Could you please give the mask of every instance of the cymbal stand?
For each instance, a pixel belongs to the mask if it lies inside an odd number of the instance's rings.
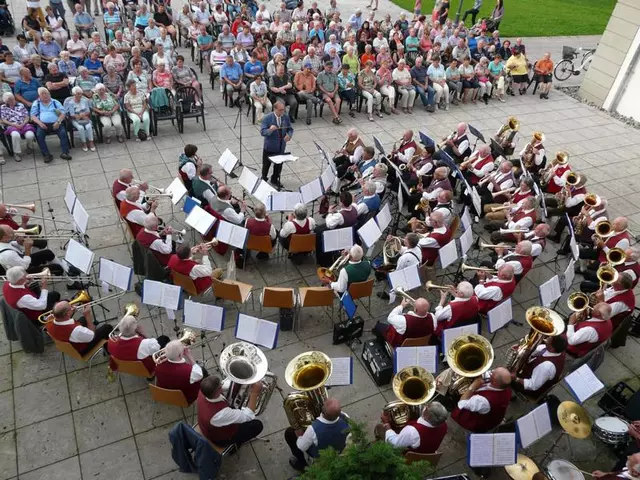
[[[546,460],[552,453],[558,445],[560,441],[568,435],[562,428],[560,434],[556,438],[550,447],[545,453],[542,459],[539,463],[540,465],[544,464]],[[570,443],[568,439],[567,444],[571,453],[571,458],[573,458],[573,454]]]

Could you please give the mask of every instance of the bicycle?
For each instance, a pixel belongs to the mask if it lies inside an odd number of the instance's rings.
[[[596,49],[572,48],[574,47],[564,46],[562,54],[563,60],[558,63],[554,69],[554,76],[559,81],[565,81],[573,75],[579,75],[582,70],[587,71],[591,63]],[[574,62],[580,55],[581,53],[583,55],[577,68]]]

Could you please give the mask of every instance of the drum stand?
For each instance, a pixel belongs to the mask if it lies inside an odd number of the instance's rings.
[[[556,438],[549,449],[545,452],[544,456],[539,462],[540,465],[544,464],[548,457],[550,456],[561,440],[563,438],[567,435],[568,435],[563,429],[561,432]],[[570,451],[572,450],[571,447],[569,440],[567,443]],[[572,457],[573,459],[573,454],[571,451]]]

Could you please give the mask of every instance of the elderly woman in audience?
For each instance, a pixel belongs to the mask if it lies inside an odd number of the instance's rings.
[[[13,86],[20,77],[20,70],[22,67],[22,65],[14,59],[12,52],[5,52],[5,61],[0,64],[0,80],[8,83]]]
[[[21,64],[25,66],[29,65],[31,61],[30,59],[32,54],[37,54],[37,50],[33,43],[28,43],[25,35],[19,34],[16,38],[18,43],[12,48],[14,60]]]
[[[357,79],[361,93],[367,101],[367,110],[369,121],[374,122],[373,114],[375,114],[382,119],[381,108],[382,97],[380,92],[376,89],[378,85],[378,80],[373,70],[373,61],[367,61],[364,66],[364,67],[359,73]]]
[[[150,136],[150,119],[148,102],[145,94],[137,90],[137,84],[135,80],[131,79],[126,84],[128,91],[125,95],[124,100],[124,104],[128,117],[133,123],[132,131],[137,141],[141,141],[141,137],[147,140]],[[144,135],[139,134],[143,131]]]
[[[187,37],[189,27],[193,25],[193,21],[192,16],[189,5],[185,4],[175,18],[176,24],[180,30],[183,37]]]
[[[104,68],[102,62],[99,58],[98,53],[95,49],[89,53],[89,57],[85,59],[83,65],[88,71],[91,75],[95,77],[98,82],[104,73]]]
[[[256,121],[261,122],[263,117],[264,112],[269,112],[272,108],[272,104],[268,97],[268,90],[267,85],[263,80],[262,75],[257,75],[249,87],[249,93],[252,99],[254,107],[256,110]]]
[[[88,53],[90,54],[95,51],[98,53],[98,57],[102,59],[107,55],[108,51],[106,43],[102,41],[99,33],[94,31],[91,35],[91,42],[88,46]]]
[[[280,54],[276,54],[272,59],[272,60],[268,62],[266,68],[267,76],[270,77],[274,75],[275,75],[276,71],[278,65],[281,64],[286,66],[284,59],[284,57]]]
[[[22,29],[29,38],[34,41],[36,48],[39,45],[43,31],[45,26],[39,17],[38,12],[39,9],[33,8],[27,8],[27,15],[23,18],[22,23]]]
[[[202,98],[202,87],[193,71],[190,67],[184,65],[184,58],[182,55],[178,55],[176,64],[171,71],[176,88],[183,86],[189,86],[195,89],[199,98]]]
[[[125,39],[122,31],[118,30],[115,34],[115,39],[111,43],[115,48],[117,53],[123,56],[127,62],[131,56],[131,46],[129,42]]]
[[[124,138],[120,110],[120,105],[117,97],[112,92],[108,90],[104,84],[100,83],[94,88],[95,93],[92,99],[93,111],[97,116],[102,125],[105,130],[113,127],[117,139],[119,143],[124,143]],[[111,134],[105,134],[104,140],[106,144],[111,143]]]
[[[87,47],[84,41],[80,37],[79,33],[75,30],[72,34],[71,39],[67,41],[66,49],[70,54],[71,58],[76,64],[76,66],[80,66],[84,61],[87,51]]]
[[[122,77],[118,74],[114,66],[111,65],[106,68],[107,72],[102,79],[102,83],[108,91],[115,95],[119,99],[123,98],[124,92],[124,85]]]
[[[174,83],[173,78],[170,71],[167,70],[164,62],[160,61],[156,66],[156,71],[155,69],[152,75],[152,80],[154,87],[161,88],[165,88],[170,90],[174,93]]]
[[[167,52],[162,44],[157,44],[157,52],[153,54],[152,61],[152,67],[156,67],[159,62],[163,62],[169,71],[175,63],[171,55],[167,53]]]
[[[126,81],[126,85],[128,85],[130,81],[134,81],[136,84],[136,93],[146,96],[150,91],[152,89],[151,76],[146,72],[142,69],[141,62],[137,60],[133,60],[132,64],[133,68],[129,73]],[[127,88],[128,92],[131,89]]]
[[[91,152],[96,150],[93,138],[93,124],[91,118],[91,101],[85,96],[82,88],[77,86],[72,89],[72,96],[65,101],[65,110],[71,121],[73,126],[78,132],[81,142],[82,151],[87,152],[90,148]]]
[[[80,66],[82,67],[78,67],[78,75],[75,80],[75,86],[80,87],[84,94],[87,98],[91,98],[93,94],[93,90],[98,82],[94,76],[90,75],[88,70],[84,67]]]
[[[20,79],[15,82],[13,90],[17,100],[18,101],[27,107],[30,108],[32,104],[38,97],[37,89],[41,86],[41,82],[33,77],[30,70],[23,66],[20,70]],[[10,87],[8,91],[12,91]]]
[[[256,59],[264,65],[269,61],[269,54],[264,44],[263,40],[260,39],[256,41],[256,45],[252,52]]]
[[[125,58],[121,54],[117,52],[116,48],[112,43],[108,48],[108,55],[104,59],[103,64],[106,71],[109,66],[113,66],[118,74],[124,76],[126,69],[126,62]]]
[[[20,103],[17,103],[13,94],[9,92],[2,95],[3,104],[0,108],[0,121],[5,129],[5,135],[11,138],[14,154],[14,160],[19,163],[22,159],[21,156],[22,152],[21,139],[27,140],[27,151],[31,152],[35,136],[35,127],[29,123],[30,119],[29,113],[26,107]]]
[[[504,96],[505,92],[505,80],[504,63],[500,54],[496,54],[493,60],[488,64],[489,76],[491,82],[494,88],[492,95],[497,97],[501,102],[505,102]]]
[[[65,30],[64,18],[56,13],[50,4],[45,9],[46,13],[45,20],[52,34],[54,39],[59,45],[63,49],[64,49],[68,40],[68,34],[66,28]]]
[[[380,93],[384,96],[388,97],[388,103],[391,113],[395,114],[399,114],[395,107],[395,95],[396,93],[393,84],[392,72],[389,67],[390,62],[386,58],[380,63],[380,68],[376,71],[376,75]]]
[[[478,97],[482,99],[487,105],[488,103],[489,95],[492,89],[492,85],[489,76],[490,74],[488,66],[489,65],[489,61],[487,57],[482,57],[475,67],[475,72],[476,76],[479,86],[479,93]]]
[[[60,72],[65,73],[71,76],[77,76],[77,67],[75,63],[71,60],[69,51],[64,50],[60,52],[60,58],[57,63]]]
[[[129,61],[129,65],[130,69],[133,69],[133,65],[134,61],[140,61],[142,70],[149,72],[151,69],[150,65],[147,59],[143,56],[139,47],[135,46],[131,48],[131,58]]]
[[[31,56],[31,61],[28,67],[31,72],[33,77],[38,79],[38,80],[42,81],[48,72],[46,65],[42,61],[42,56],[35,54]],[[41,46],[42,44],[45,42],[41,42]]]
[[[479,87],[478,79],[477,81],[474,68],[470,63],[470,57],[465,57],[462,64],[459,68],[460,75],[463,82],[463,89],[462,102],[466,103],[470,97],[472,102],[476,103],[476,93]]]
[[[157,48],[161,46],[163,47],[166,54],[170,56],[174,56],[174,46],[173,41],[166,28],[160,28],[160,36],[155,39],[155,44]]]
[[[122,30],[124,40],[128,42],[131,45],[133,45],[135,38],[136,33],[137,33],[141,32],[136,28],[135,27],[133,22],[130,18],[126,23],[126,27]]]
[[[143,32],[150,22],[151,16],[145,3],[142,3],[136,14],[135,20],[134,24],[137,29]]]

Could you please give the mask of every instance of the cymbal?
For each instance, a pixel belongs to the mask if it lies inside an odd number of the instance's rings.
[[[533,460],[522,454],[518,454],[516,464],[504,466],[505,470],[510,477],[515,480],[532,480],[534,475],[539,472],[539,469]]]
[[[589,415],[585,409],[576,403],[569,401],[565,401],[560,404],[557,411],[558,419],[562,428],[572,437],[580,439],[587,438],[591,433],[592,425],[592,421]]]

